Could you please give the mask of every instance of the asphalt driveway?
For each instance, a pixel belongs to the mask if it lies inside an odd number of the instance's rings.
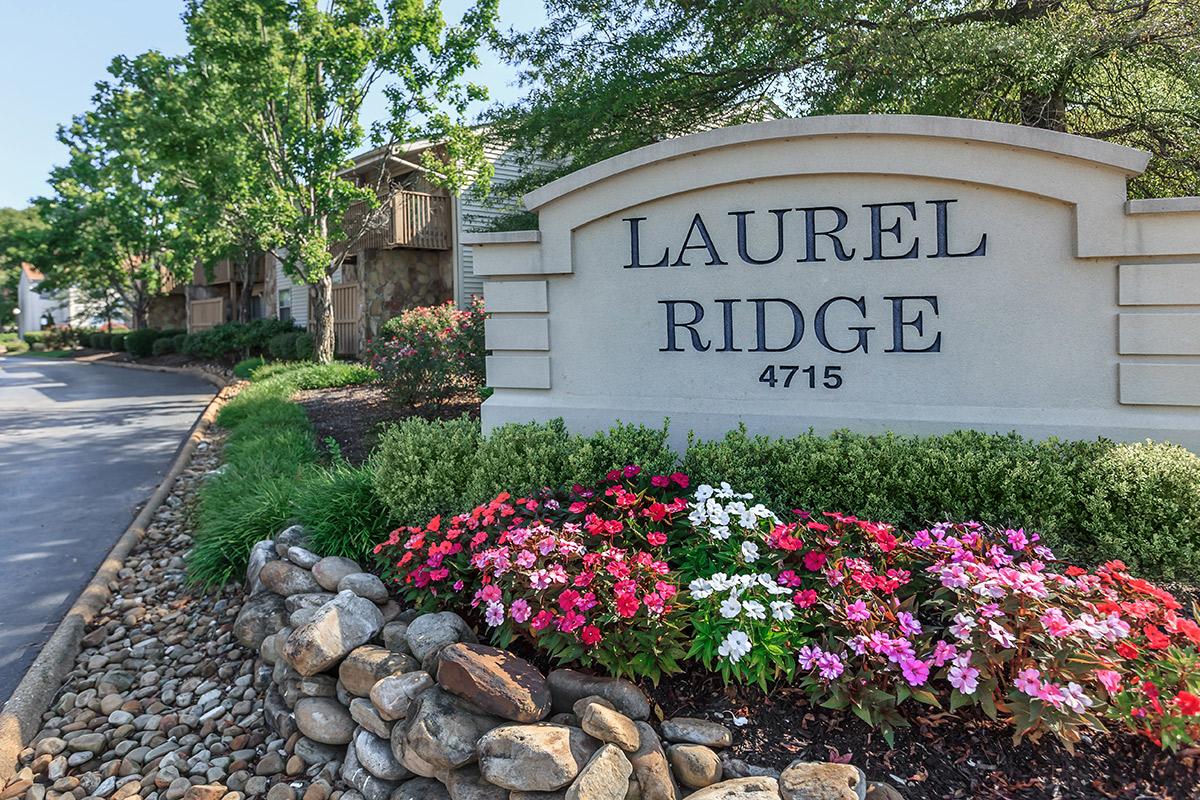
[[[215,392],[213,385],[192,376],[25,357],[0,357],[0,702],[6,701],[41,647],[170,466],[188,431]]]

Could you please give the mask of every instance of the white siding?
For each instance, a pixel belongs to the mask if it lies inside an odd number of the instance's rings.
[[[308,326],[308,285],[300,282],[295,282],[287,273],[280,262],[272,256],[268,256],[274,265],[276,286],[276,292],[285,289],[289,289],[291,293],[291,316],[294,323],[298,326],[307,330]],[[278,309],[278,293],[275,300]]]
[[[461,236],[464,232],[485,229],[487,221],[523,208],[518,201],[512,201],[506,206],[496,206],[498,199],[493,195],[481,203],[473,196],[469,187],[458,199],[456,206],[456,235],[457,259],[456,303],[464,306],[473,295],[483,295],[482,278],[474,274],[472,248],[461,244]],[[522,176],[522,170],[511,147],[491,144],[484,151],[494,167],[493,187],[498,186]],[[538,167],[547,166],[539,162],[535,162]]]

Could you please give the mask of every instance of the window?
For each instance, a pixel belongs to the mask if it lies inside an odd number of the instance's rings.
[[[287,321],[292,319],[291,300],[291,288],[285,288],[278,291],[278,319]]]

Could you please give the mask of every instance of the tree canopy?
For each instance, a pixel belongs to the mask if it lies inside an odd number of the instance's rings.
[[[510,32],[500,40],[527,90],[521,101],[494,109],[489,115],[498,135],[527,144],[533,156],[579,167],[664,138],[771,116],[885,112],[974,117],[1070,132],[1149,150],[1155,155],[1148,172],[1132,189],[1141,195],[1200,195],[1200,0],[547,0],[548,24],[529,32]],[[525,190],[554,176],[552,171],[527,176],[513,189]]]
[[[0,326],[11,325],[15,320],[13,310],[17,304],[17,294],[22,262],[37,262],[38,237],[45,226],[35,208],[29,207],[24,209],[0,208]]]

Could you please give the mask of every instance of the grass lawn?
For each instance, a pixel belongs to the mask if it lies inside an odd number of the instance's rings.
[[[58,359],[71,358],[78,352],[74,350],[51,350],[36,352],[32,350],[12,355],[16,356]]]

